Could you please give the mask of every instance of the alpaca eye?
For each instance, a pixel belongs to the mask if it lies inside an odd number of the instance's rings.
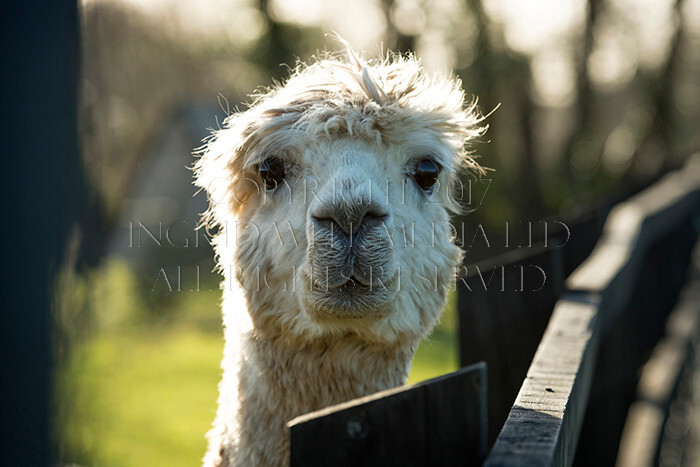
[[[267,190],[274,190],[284,179],[286,174],[284,163],[279,159],[275,157],[271,157],[261,163],[258,168],[259,173],[264,185]]]
[[[437,181],[441,168],[437,163],[430,159],[425,159],[420,161],[416,164],[414,174],[413,172],[413,177],[419,187],[426,191],[430,191]]]

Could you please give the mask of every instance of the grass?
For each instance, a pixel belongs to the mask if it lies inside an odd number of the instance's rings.
[[[412,364],[412,368],[407,383],[415,383],[454,371],[459,368],[459,359],[457,341],[458,321],[456,305],[456,293],[451,293],[448,298],[448,303],[440,321],[429,337],[420,344],[415,354]]]
[[[181,328],[162,332],[105,334],[90,340],[75,351],[64,377],[64,383],[73,388],[73,411],[65,421],[64,442],[67,448],[67,461],[109,466],[160,465],[176,466],[198,464],[205,450],[204,435],[211,425],[216,408],[217,386],[220,375],[219,363],[222,355],[223,343],[221,336],[188,328]]]
[[[198,294],[181,295],[173,304],[174,322],[154,323],[137,320],[131,324],[100,328],[95,334],[74,346],[69,357],[57,375],[58,404],[57,429],[62,450],[62,461],[87,465],[110,466],[174,466],[199,464],[206,446],[204,435],[209,429],[214,418],[223,344],[221,326],[212,326],[211,321],[218,321],[218,293],[203,297]],[[431,336],[418,347],[409,379],[413,383],[457,369],[456,330],[456,312],[452,297],[447,311]],[[195,311],[212,308],[217,314],[203,317]]]

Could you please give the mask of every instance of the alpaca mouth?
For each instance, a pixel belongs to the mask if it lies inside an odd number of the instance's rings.
[[[356,279],[352,278],[345,283],[337,287],[329,289],[328,293],[337,295],[345,298],[345,300],[353,300],[353,298],[361,296],[366,296],[373,293],[372,286],[363,284]]]
[[[345,282],[324,287],[312,286],[306,297],[307,309],[318,318],[329,319],[359,318],[373,316],[379,317],[385,313],[387,305],[392,301],[396,291],[391,286],[394,282],[394,277],[384,282],[366,280],[359,274],[352,274]]]
[[[365,278],[361,275],[357,274],[352,274],[352,275],[339,283],[333,284],[326,283],[324,284],[314,283],[315,288],[328,292],[338,291],[360,293],[371,292],[378,289],[386,289],[389,284],[393,283],[393,278],[385,282],[374,280],[370,277]]]
[[[365,287],[366,288],[370,288],[372,283],[362,281],[357,277],[353,274],[345,283],[339,286],[339,288],[348,289],[357,289]]]

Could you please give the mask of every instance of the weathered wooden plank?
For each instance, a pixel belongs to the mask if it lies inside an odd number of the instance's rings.
[[[691,219],[700,211],[700,174],[689,177],[687,168],[668,177],[620,206],[640,217],[638,234],[629,236],[629,241],[634,243],[633,253],[608,285],[596,292],[601,299],[600,316],[601,344],[598,354],[604,356],[597,364],[594,376],[595,383],[588,398],[588,405],[581,430],[575,463],[586,465],[593,463],[613,464],[616,460],[628,410],[635,398],[639,368],[663,333],[664,325],[687,274],[686,267],[697,231]],[[602,245],[614,245],[622,236],[609,235],[612,229],[606,225],[607,232],[601,240]],[[618,234],[630,226],[629,218],[620,217]],[[591,269],[602,275],[605,265]],[[612,213],[609,221],[614,224],[614,217]]]
[[[548,250],[540,246],[529,250],[530,255],[516,254],[498,259],[489,265],[481,265],[480,276],[473,267],[473,275],[459,282],[458,305],[460,316],[460,361],[464,364],[485,360],[489,368],[489,439],[493,442],[507,416],[549,319],[553,307],[563,288],[563,280],[555,282],[556,271],[562,271],[562,249]],[[538,266],[548,279],[541,290],[542,280],[537,284],[528,284],[528,277],[534,281],[536,275],[540,275]],[[526,276],[521,288],[521,273]]]
[[[682,258],[691,234],[688,229],[689,219],[700,211],[700,160],[695,160],[683,170],[675,173],[614,209],[605,225],[604,233],[590,257],[567,280],[567,291],[556,305],[552,317],[508,418],[485,465],[570,465],[573,461],[590,392],[593,377],[598,371],[596,360],[601,340],[615,325],[618,332],[634,332],[635,326],[617,326],[620,316],[630,306],[632,293],[637,293],[635,298],[648,297],[648,293],[639,293],[639,276],[651,272],[648,257],[669,267],[662,270],[671,271],[684,267]],[[665,281],[655,275],[656,283],[645,281],[644,285],[664,289]],[[665,303],[674,298],[674,291],[659,290]],[[663,239],[669,254],[653,250]],[[618,355],[605,355],[605,362],[614,362]],[[641,348],[637,345],[633,350],[620,354],[631,355]],[[618,365],[630,365],[631,361],[618,361]],[[640,315],[643,320],[649,320],[649,315]],[[658,316],[654,316],[647,324],[651,325]],[[656,315],[664,315],[662,309]]]
[[[576,216],[576,222],[565,221],[566,228],[551,234],[547,241],[513,251],[479,265],[479,270],[474,266],[468,266],[469,276],[458,281],[459,341],[461,365],[467,365],[476,361],[485,361],[489,367],[489,443],[493,444],[510,411],[549,320],[556,301],[563,291],[565,278],[589,255],[599,236],[610,207],[604,206]],[[523,288],[518,275],[519,271],[524,271]],[[501,281],[501,267],[505,268],[505,281]],[[491,274],[495,269],[496,273],[491,280]],[[545,281],[535,284],[536,279]],[[540,269],[545,277],[540,277]]]
[[[447,466],[455,465],[455,461],[466,462],[482,461],[487,451],[487,389],[486,366],[482,362],[477,370],[466,373],[463,377],[451,378],[453,379],[424,386],[427,409],[425,427],[427,447],[427,464],[435,466],[443,465]]]
[[[533,360],[532,365],[517,397],[513,409],[486,462],[486,466],[515,465],[565,465],[571,462],[585,405],[580,402],[587,395],[595,362],[597,343],[597,306],[583,301],[576,301],[576,297],[566,297],[557,303],[548,327]]]
[[[427,409],[422,387],[413,389],[384,392],[305,415],[290,422],[291,466],[356,465],[363,458],[373,465],[385,465],[394,460],[400,463],[406,463],[416,459],[425,459],[427,455],[423,415]]]
[[[365,465],[369,466],[402,465],[456,465],[481,462],[486,452],[486,364],[480,363],[441,377],[411,386],[397,388],[323,409],[297,418],[289,422],[291,445],[291,466],[348,466]]]

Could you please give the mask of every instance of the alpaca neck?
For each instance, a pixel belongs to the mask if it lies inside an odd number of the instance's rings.
[[[238,411],[237,418],[240,429],[240,437],[237,441],[238,456],[244,464],[274,464],[288,458],[289,443],[286,423],[293,418],[311,411],[403,384],[410,366],[413,349],[413,345],[402,345],[390,346],[358,342],[356,335],[317,340],[312,343],[296,344],[280,339],[267,339],[253,333],[248,333],[242,337],[241,350],[245,358],[241,361],[238,372]]]
[[[395,343],[371,342],[353,333],[328,337],[291,339],[288,329],[273,318],[265,323],[252,323],[251,314],[245,311],[249,305],[242,290],[232,281],[232,286],[224,290],[224,303],[225,347],[222,365],[224,372],[220,387],[217,417],[213,428],[209,433],[209,449],[205,457],[205,465],[287,465],[289,457],[289,439],[286,423],[297,416],[331,405],[400,385],[405,381],[415,346],[420,336],[407,337]]]
[[[293,416],[370,393],[400,385],[405,381],[413,352],[413,345],[390,345],[358,341],[355,335],[318,339],[312,342],[294,343],[281,338],[270,339],[254,334],[249,334],[245,337],[246,355],[251,356],[242,364],[256,367],[257,372],[251,390],[256,391],[259,384],[269,384],[271,391],[280,393],[291,411],[301,411]]]

